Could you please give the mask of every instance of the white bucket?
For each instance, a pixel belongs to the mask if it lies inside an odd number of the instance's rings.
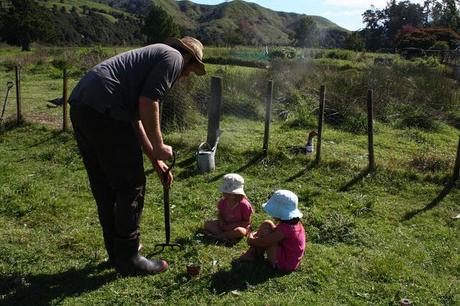
[[[212,171],[215,170],[215,156],[217,148],[218,143],[222,132],[223,131],[219,130],[217,132],[217,137],[215,145],[213,148],[206,142],[201,143],[198,148],[197,155],[196,153],[197,159],[198,168],[200,172],[201,173],[207,173]]]
[[[215,150],[211,149],[209,144],[205,142],[199,145],[197,155],[197,162],[200,173],[205,173],[213,171],[215,168]]]

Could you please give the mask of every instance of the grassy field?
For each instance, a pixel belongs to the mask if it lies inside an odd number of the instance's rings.
[[[443,123],[434,131],[412,128],[399,129],[377,122],[375,128],[376,173],[367,173],[367,137],[325,125],[321,165],[313,164],[314,156],[298,153],[305,143],[308,130],[278,119],[273,121],[268,156],[262,158],[263,120],[253,121],[231,113],[223,117],[221,125],[224,130],[217,152],[217,170],[209,174],[198,174],[195,153],[200,142],[205,141],[207,128],[205,120],[184,131],[166,133],[165,139],[178,153],[174,184],[171,190],[172,241],[182,244],[184,248],[155,254],[154,244],[164,242],[162,189],[157,176],[145,159],[148,183],[142,226],[143,255],[167,259],[171,268],[165,273],[156,276],[120,278],[113,270],[103,268],[105,253],[94,201],[90,193],[85,171],[71,132],[60,132],[56,126],[33,123],[18,127],[4,126],[0,133],[0,305],[148,305],[169,304],[312,305],[399,305],[399,299],[408,298],[416,305],[460,305],[460,221],[452,218],[460,213],[460,184],[450,184],[458,141],[458,129]],[[267,217],[260,205],[278,188],[290,189],[299,195],[304,224],[309,236],[307,251],[298,272],[281,275],[262,262],[251,264],[232,264],[232,260],[248,248],[244,240],[229,248],[204,238],[200,230],[204,220],[214,218],[222,176],[230,172],[240,173],[246,180],[246,192],[256,211],[253,224],[257,226]],[[37,72],[28,83],[36,87],[37,98],[29,102],[35,112],[54,112],[59,123],[60,108],[45,111],[48,88],[55,86],[52,96],[59,95],[60,80]],[[190,280],[186,277],[186,264],[200,261],[203,270],[198,278]],[[12,72],[1,72],[0,79],[2,83]],[[241,77],[248,71],[240,70]]]

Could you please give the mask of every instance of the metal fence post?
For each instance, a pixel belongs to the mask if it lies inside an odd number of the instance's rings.
[[[325,99],[326,93],[326,88],[323,84],[320,88],[320,101],[318,119],[318,136],[316,156],[316,164],[319,164],[321,160],[321,153],[322,135],[324,116]]]
[[[63,122],[62,127],[63,131],[66,131],[68,127],[68,118],[67,120],[68,114],[67,116],[68,110],[68,87],[67,70],[68,69],[64,68],[63,73],[63,98],[62,96],[63,102]]]
[[[21,78],[20,73],[21,75],[21,69],[20,65],[16,65],[15,69],[16,75],[16,96],[17,116],[17,120],[16,120],[18,125],[22,123],[23,122],[22,111],[22,106],[21,87]]]
[[[375,164],[374,148],[373,121],[373,90],[368,90],[367,96],[367,100],[368,122],[368,155],[369,163],[368,168],[370,171],[374,171],[376,167]]]
[[[268,83],[266,99],[266,107],[265,122],[264,137],[263,148],[263,152],[265,156],[268,154],[268,148],[270,129],[271,116],[272,108],[273,88],[273,80],[269,80]]]
[[[459,141],[458,143],[457,154],[454,169],[453,176],[453,180],[454,182],[458,180],[460,175],[460,135],[459,137]]]

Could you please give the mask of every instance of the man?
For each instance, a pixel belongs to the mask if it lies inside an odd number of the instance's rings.
[[[186,78],[192,72],[203,76],[206,72],[202,61],[203,53],[203,45],[197,39],[190,37],[180,39],[170,38],[163,44],[155,44],[123,53],[104,61],[93,68],[82,78],[73,91],[69,99],[71,118],[77,142],[88,176],[92,192],[97,204],[99,220],[102,227],[105,246],[109,257],[109,263],[123,275],[160,273],[169,267],[165,260],[149,260],[138,254],[140,232],[139,227],[143,207],[146,178],[144,172],[142,151],[147,155],[161,178],[168,166],[162,161],[172,158],[172,147],[164,144],[160,126],[160,100],[179,78]],[[166,183],[169,188],[174,176],[170,174]]]

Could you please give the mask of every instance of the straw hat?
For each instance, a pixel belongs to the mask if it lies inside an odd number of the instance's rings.
[[[295,218],[301,218],[302,214],[298,208],[298,197],[292,192],[288,190],[277,190],[273,195],[267,202],[262,205],[263,209],[270,215],[275,218],[286,221]]]
[[[204,63],[202,62],[203,56],[203,47],[202,43],[198,40],[192,37],[187,36],[180,39],[172,37],[167,38],[164,43],[172,47],[178,46],[183,48],[192,54],[196,60],[198,69],[195,73],[198,75],[202,75],[206,74],[205,67]]]
[[[244,191],[244,181],[243,177],[239,175],[234,173],[229,173],[231,174],[226,174],[223,178],[224,182],[223,183],[219,188],[220,191],[224,193],[235,194],[246,196],[245,192]]]

